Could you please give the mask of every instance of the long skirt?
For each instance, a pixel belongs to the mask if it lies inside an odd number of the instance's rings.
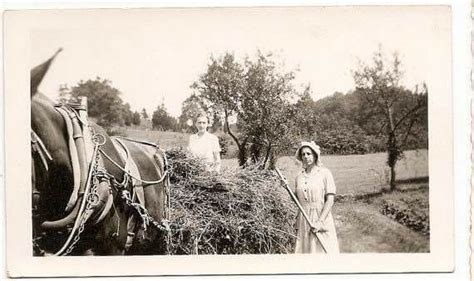
[[[319,232],[315,235],[306,221],[303,215],[300,213],[297,218],[296,226],[297,230],[297,240],[296,242],[295,253],[320,253],[335,254],[339,253],[339,246],[334,221],[331,213],[329,213],[323,224],[324,232]],[[314,223],[319,219],[320,212],[316,206],[303,206],[311,221]]]

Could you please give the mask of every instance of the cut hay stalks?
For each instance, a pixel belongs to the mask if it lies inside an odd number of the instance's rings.
[[[171,194],[171,208],[170,212],[171,228],[171,237],[170,254],[279,254],[292,253],[294,249],[295,237],[295,231],[293,227],[296,215],[296,210],[280,181],[271,171],[262,170],[254,166],[250,166],[245,168],[225,169],[219,174],[213,174],[206,171],[204,166],[199,159],[194,158],[182,149],[174,149],[167,152],[170,164]]]

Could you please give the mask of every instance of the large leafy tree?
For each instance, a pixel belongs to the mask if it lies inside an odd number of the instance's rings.
[[[260,161],[265,165],[272,164],[271,159],[274,152],[288,145],[289,134],[291,127],[291,108],[289,101],[295,93],[291,83],[294,78],[294,72],[283,72],[270,54],[263,54],[259,51],[255,59],[246,58],[243,64],[237,62],[233,54],[227,53],[218,59],[212,58],[207,70],[192,87],[198,91],[200,97],[207,102],[214,114],[221,115],[224,121],[225,129],[237,145],[239,152],[239,162],[242,166],[246,161],[250,153],[252,161]],[[237,121],[238,133],[232,128],[230,120],[236,117]]]
[[[80,81],[77,85],[70,88],[64,85],[61,86],[60,91],[60,100],[76,101],[81,97],[87,97],[88,103],[88,115],[96,120],[97,123],[105,127],[110,127],[113,125],[122,125],[131,120],[131,115],[130,106],[124,105],[123,101],[121,98],[121,93],[119,90],[112,86],[111,81],[98,77],[94,80]]]
[[[427,110],[427,100],[428,90],[424,83],[420,90],[418,87],[413,91],[408,90],[401,85],[402,72],[401,69],[401,62],[397,53],[394,53],[391,60],[385,58],[380,48],[374,55],[370,64],[360,63],[359,67],[353,71],[353,76],[356,86],[356,91],[364,102],[361,105],[361,114],[359,118],[363,121],[365,127],[371,134],[382,135],[386,141],[386,148],[388,156],[387,163],[390,168],[391,173],[390,180],[390,190],[396,190],[396,172],[395,168],[397,163],[403,156],[403,151],[406,147],[407,142],[411,136],[416,138],[422,136],[424,127],[422,123],[426,122]]]
[[[294,72],[290,71],[286,72],[279,68],[277,64],[273,59],[272,54],[262,54],[259,51],[255,60],[247,58],[245,62],[244,89],[240,102],[239,123],[242,133],[250,138],[251,144],[250,156],[255,160],[261,161],[265,165],[270,163],[272,167],[274,163],[268,161],[273,159],[273,152],[285,150],[293,141],[292,135],[294,111],[289,102],[296,98],[296,93],[291,83],[294,78]]]

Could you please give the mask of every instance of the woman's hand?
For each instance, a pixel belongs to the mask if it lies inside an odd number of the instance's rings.
[[[321,232],[325,232],[324,226],[322,222],[318,220],[318,221],[315,222],[311,227],[311,231],[314,233]]]

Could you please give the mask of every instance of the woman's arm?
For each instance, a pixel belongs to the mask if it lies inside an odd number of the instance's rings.
[[[319,217],[316,223],[315,224],[315,229],[316,227],[319,231],[323,230],[324,223],[330,212],[334,204],[335,198],[336,188],[334,180],[332,174],[328,169],[326,172],[326,176],[324,180],[325,187],[324,188],[325,193],[324,202],[323,208]]]
[[[318,220],[315,222],[314,227],[314,231],[324,231],[324,222],[331,211],[333,204],[334,206],[334,201],[335,195],[333,194],[327,194],[326,197],[321,214]]]
[[[319,219],[317,220],[324,222],[331,211],[333,204],[334,206],[335,195],[333,194],[327,194],[326,197],[324,205]]]

